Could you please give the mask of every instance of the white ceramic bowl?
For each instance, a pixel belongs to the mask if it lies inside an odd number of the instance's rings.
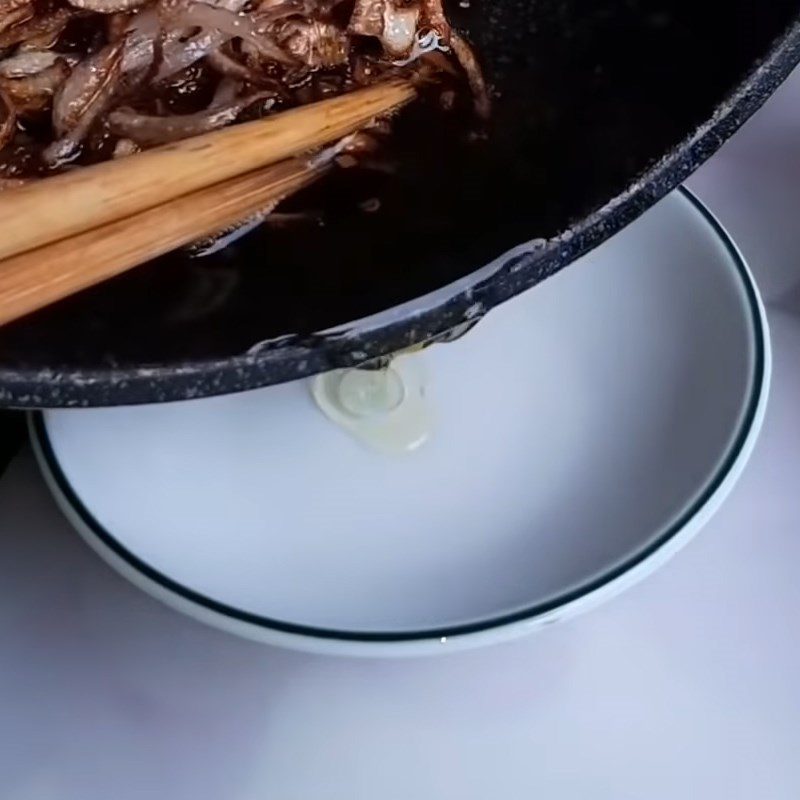
[[[372,655],[400,655],[443,651],[514,637],[587,608],[651,572],[690,539],[717,509],[745,466],[764,415],[771,364],[764,311],[741,254],[711,215],[685,191],[665,199],[622,233],[559,275],[494,312],[463,339],[425,351],[429,400],[437,421],[431,441],[412,454],[392,457],[372,452],[333,424],[314,406],[306,381],[236,395],[160,406],[48,412],[32,418],[33,440],[48,484],[77,530],[111,565],[142,588],[199,619],[257,640],[315,651]]]

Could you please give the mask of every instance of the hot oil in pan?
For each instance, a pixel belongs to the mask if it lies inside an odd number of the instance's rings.
[[[275,335],[288,331],[310,332],[370,314],[434,289],[463,274],[464,262],[453,254],[453,243],[475,219],[476,189],[482,184],[474,171],[484,155],[487,143],[466,106],[447,113],[439,111],[437,93],[432,94],[405,111],[394,121],[393,132],[379,151],[364,158],[364,164],[338,171],[283,205],[281,212],[311,212],[309,221],[263,226],[219,260],[243,258],[249,267],[242,275],[246,293],[264,293],[268,298],[260,325],[267,319]],[[453,197],[460,198],[454,214]]]
[[[363,317],[437,288],[464,274],[464,264],[479,264],[495,255],[489,245],[478,255],[468,256],[453,243],[466,242],[462,231],[477,227],[480,205],[475,193],[483,182],[463,164],[480,165],[488,140],[472,116],[469,95],[462,95],[460,108],[442,112],[438,91],[433,91],[398,116],[377,152],[361,157],[360,165],[337,169],[313,186],[280,205],[277,216],[219,252],[194,259],[176,254],[144,269],[159,281],[160,317],[177,332],[166,347],[188,345],[212,352],[244,351],[257,342],[291,333],[306,334]],[[223,332],[215,323],[223,310],[226,319],[236,319],[233,331],[227,323]],[[170,273],[172,286],[165,291],[166,272]],[[453,197],[460,199],[454,214]]]

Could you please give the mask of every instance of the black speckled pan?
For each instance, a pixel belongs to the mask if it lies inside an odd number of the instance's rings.
[[[479,318],[491,308],[538,283],[620,229],[681,182],[756,110],[800,59],[800,2],[791,0],[473,0],[466,10],[452,0],[448,14],[474,41],[498,96],[488,146],[470,144],[462,129],[419,104],[404,112],[397,125],[398,174],[390,181],[374,176],[320,188],[297,201],[336,209],[325,227],[260,229],[215,256],[195,260],[172,255],[0,330],[0,405],[18,407],[97,405],[167,401],[242,390],[358,363],[441,336]],[[383,200],[379,214],[364,214],[358,204],[377,194]]]

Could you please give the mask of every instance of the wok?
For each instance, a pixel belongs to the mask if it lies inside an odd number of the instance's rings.
[[[476,146],[458,120],[432,116],[423,102],[404,111],[397,121],[394,153],[397,174],[361,173],[347,181],[333,181],[296,200],[299,205],[323,205],[331,216],[326,225],[263,227],[213,256],[197,259],[174,253],[0,330],[0,404],[7,407],[81,406],[168,401],[236,391],[298,378],[335,367],[350,366],[464,330],[492,308],[541,281],[622,228],[687,177],[769,96],[800,58],[800,7],[795,0],[729,0],[725,4],[700,0],[473,0],[468,5],[451,1],[447,13],[474,43],[496,95],[489,138]],[[373,195],[382,200],[379,213],[365,214],[359,206]]]

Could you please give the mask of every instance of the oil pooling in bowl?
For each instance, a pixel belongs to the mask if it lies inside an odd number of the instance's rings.
[[[395,358],[387,366],[377,369],[356,368],[332,371],[315,377],[311,383],[312,394],[318,406],[327,417],[364,444],[382,453],[395,455],[415,451],[430,438],[433,426],[433,414],[426,393],[427,376],[420,355],[403,355]]]

